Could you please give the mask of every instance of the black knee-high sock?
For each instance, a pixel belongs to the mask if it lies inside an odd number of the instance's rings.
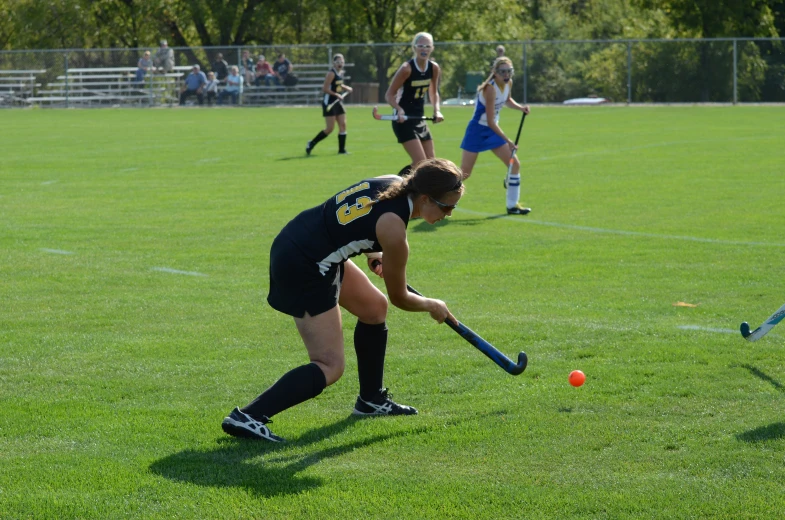
[[[358,372],[360,387],[360,396],[365,400],[371,400],[378,394],[383,385],[384,365],[387,342],[388,330],[385,322],[380,324],[372,325],[358,321],[354,333],[354,342],[358,363]]]
[[[313,148],[317,145],[316,144],[327,137],[327,134],[322,130],[312,139],[310,143],[310,147]]]
[[[344,152],[345,150],[346,138],[346,134],[344,133],[339,133],[338,137],[339,145],[339,152]]]
[[[313,362],[296,368],[288,372],[269,388],[241,410],[254,418],[259,419],[263,416],[271,417],[278,413],[319,395],[326,386],[326,378],[320,367]]]

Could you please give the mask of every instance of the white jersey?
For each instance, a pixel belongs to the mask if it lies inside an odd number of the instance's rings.
[[[495,93],[495,99],[494,103],[495,113],[495,122],[498,124],[500,112],[509,98],[510,94],[510,85],[505,83],[503,91],[499,89],[494,80],[491,80],[488,84],[493,86]],[[475,105],[475,111],[472,120],[483,126],[488,126],[485,102],[482,90],[477,93],[477,99]]]

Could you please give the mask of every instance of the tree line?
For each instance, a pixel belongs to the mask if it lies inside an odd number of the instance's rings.
[[[208,63],[217,50],[204,53],[203,48],[225,48],[234,54],[238,48],[268,49],[268,55],[297,44],[342,44],[397,43],[396,47],[356,46],[343,51],[353,64],[352,81],[376,82],[383,93],[398,64],[409,56],[406,43],[420,30],[432,33],[437,44],[436,58],[446,71],[442,90],[451,93],[468,83],[467,74],[482,69],[487,73],[488,49],[452,46],[449,52],[438,52],[439,42],[491,41],[600,40],[754,37],[777,38],[785,33],[785,0],[252,0],[0,0],[0,50],[43,49],[154,49],[162,38],[181,50],[183,63]],[[738,59],[738,90],[744,101],[785,101],[785,50],[781,42],[743,44],[734,52],[732,45],[720,42],[695,45],[637,45],[633,51],[623,45],[528,46],[528,100],[553,101],[590,93],[620,101],[627,98],[628,56],[633,53],[633,101],[729,101],[734,85],[729,68],[735,54]],[[93,58],[96,63],[109,59],[127,67],[136,63],[136,51]],[[523,48],[517,45],[512,56],[517,65],[523,60]],[[516,81],[516,88],[523,89],[523,82]],[[326,62],[326,55],[315,62]]]
[[[418,31],[430,31],[437,41],[460,40],[488,41],[505,40],[651,38],[776,37],[785,33],[785,0],[343,0],[339,2],[332,0],[0,0],[0,50],[86,48],[134,48],[155,46],[162,37],[168,39],[171,46],[187,47],[382,42],[406,42]]]

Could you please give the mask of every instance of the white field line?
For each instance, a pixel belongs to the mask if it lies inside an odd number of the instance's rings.
[[[553,222],[540,221],[518,216],[513,217],[509,216],[502,216],[501,218],[511,221],[515,221],[524,224],[529,224],[598,233],[643,237],[660,239],[688,241],[705,243],[729,245],[754,246],[785,247],[785,243],[744,241],[727,240],[675,235],[660,234],[652,233],[631,231],[565,224]],[[456,211],[469,214],[489,217],[498,215],[498,213],[489,213],[470,210],[463,208],[457,208]]]
[[[651,143],[637,146],[616,148],[608,148],[568,154],[562,154],[549,156],[531,157],[531,160],[547,161],[552,160],[559,159],[580,158],[590,156],[599,156],[656,148],[680,146],[691,146],[697,144],[725,142],[759,141],[768,137],[774,139],[772,136],[751,136],[726,139],[706,139]]]
[[[682,325],[677,327],[678,329],[685,330],[695,330],[700,331],[721,333],[728,334],[740,334],[739,330],[719,328],[706,327],[695,325]]]
[[[173,269],[164,267],[154,267],[150,270],[169,273],[174,274],[179,274],[193,276],[201,276],[205,277],[209,275],[207,275],[202,273],[190,271],[186,271]]]
[[[66,255],[70,255],[75,254],[72,252],[63,250],[55,249],[41,248],[40,251],[55,254]]]
[[[41,185],[49,185],[59,182],[56,180],[51,180],[47,181],[41,182]]]

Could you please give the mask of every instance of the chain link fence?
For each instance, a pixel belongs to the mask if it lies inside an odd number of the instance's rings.
[[[722,103],[785,102],[785,38],[738,38],[718,39],[545,41],[481,42],[437,42],[432,58],[442,66],[440,92],[445,104],[464,104],[473,100],[477,84],[489,74],[497,43],[502,43],[516,70],[512,97],[528,103],[560,103],[572,98],[599,97],[615,103]],[[347,83],[355,88],[345,103],[382,103],[392,75],[412,54],[409,44],[333,44],[317,45],[173,48],[174,66],[157,61],[156,68],[140,75],[138,65],[146,50],[154,62],[160,49],[121,49],[0,51],[0,107],[45,107],[170,106],[178,104],[184,78],[196,64],[205,72],[213,70],[218,53],[230,65],[238,65],[245,82],[239,104],[246,106],[320,103],[322,83],[336,53],[342,53],[347,63]],[[292,62],[298,84],[289,86],[264,84],[255,71],[261,55],[272,65],[281,53]]]

